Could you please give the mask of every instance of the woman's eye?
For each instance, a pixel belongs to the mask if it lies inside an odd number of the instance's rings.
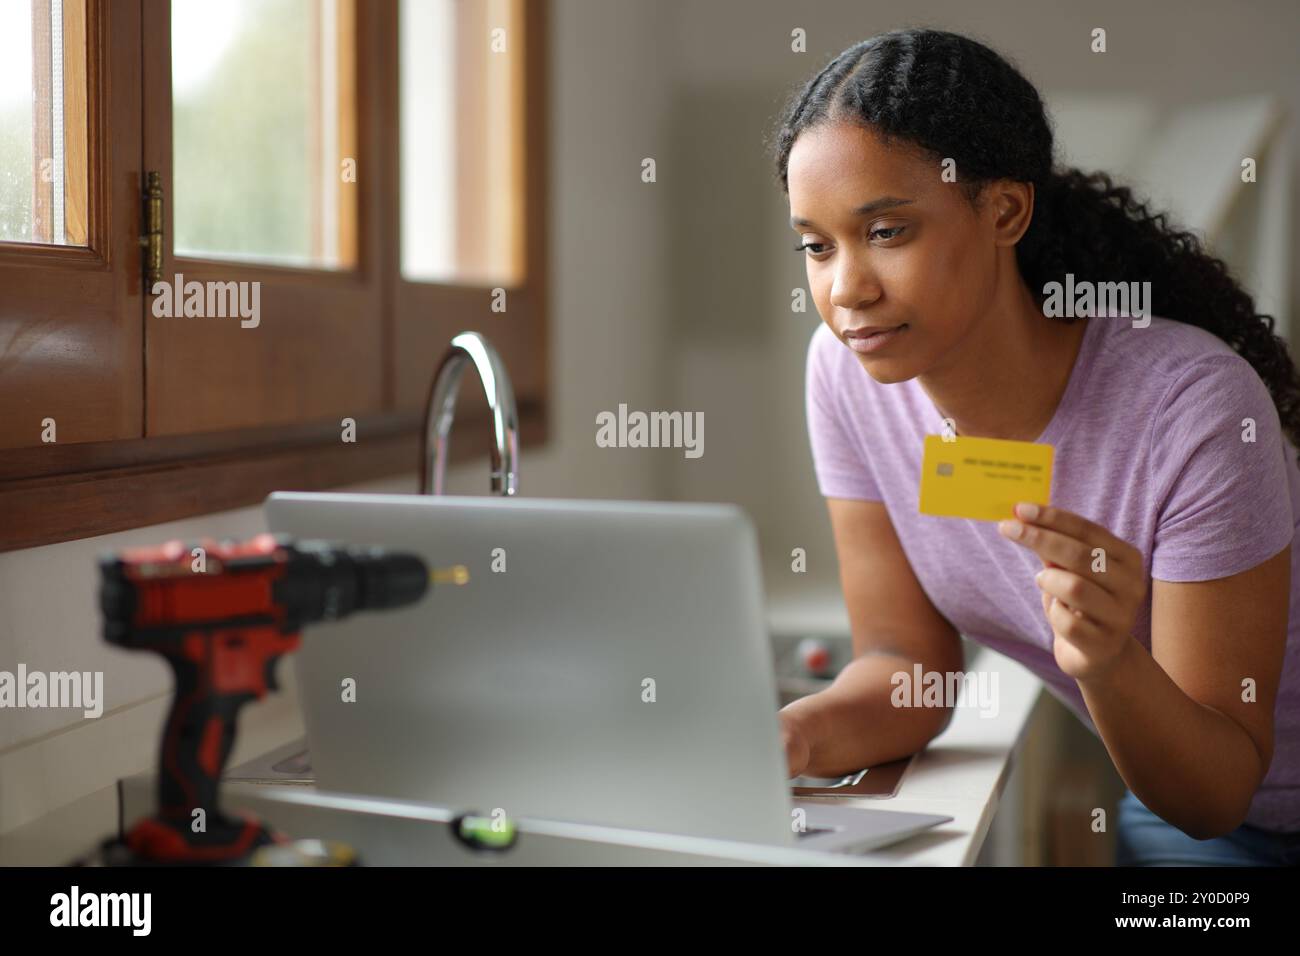
[[[899,226],[873,230],[869,234],[869,239],[884,241],[890,241],[903,233],[907,227]],[[829,244],[814,242],[805,242],[794,246],[795,251],[806,251],[814,256],[822,255]]]

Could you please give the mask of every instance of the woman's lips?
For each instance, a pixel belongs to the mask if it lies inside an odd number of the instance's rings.
[[[904,323],[899,326],[883,331],[875,332],[869,335],[851,334],[846,333],[845,340],[851,349],[860,354],[872,353],[886,347],[897,338],[909,327]]]

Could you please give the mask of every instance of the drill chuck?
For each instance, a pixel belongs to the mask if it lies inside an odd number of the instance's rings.
[[[289,559],[284,575],[276,584],[275,597],[278,604],[295,612],[290,622],[294,629],[316,621],[341,619],[357,611],[395,608],[414,603],[424,596],[430,584],[430,573],[426,564],[415,554],[391,552],[377,548],[336,548],[322,542],[298,542]]]

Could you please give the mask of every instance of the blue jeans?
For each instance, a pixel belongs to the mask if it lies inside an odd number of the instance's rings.
[[[1116,866],[1300,866],[1300,832],[1275,833],[1245,824],[1224,836],[1205,840],[1196,840],[1154,814],[1130,791],[1126,791],[1118,804]]]

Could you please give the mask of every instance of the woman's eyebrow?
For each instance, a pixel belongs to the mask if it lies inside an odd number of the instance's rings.
[[[853,210],[851,214],[855,216],[863,216],[886,209],[914,203],[913,199],[905,199],[889,196],[885,196],[862,205]],[[789,224],[793,227],[815,225],[811,221],[797,217],[792,217]]]

